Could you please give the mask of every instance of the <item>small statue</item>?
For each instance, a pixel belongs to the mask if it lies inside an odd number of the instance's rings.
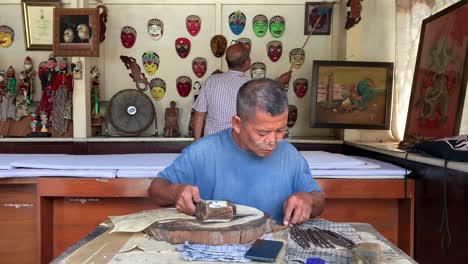
[[[32,60],[29,56],[27,56],[24,61],[24,70],[20,73],[24,75],[24,81],[27,85],[26,94],[26,101],[27,105],[30,105],[34,87],[33,86],[33,82],[35,78],[37,72],[33,69],[33,65]]]
[[[48,119],[48,115],[47,112],[43,111],[41,113],[41,124],[42,128],[41,128],[40,132],[47,133],[48,133],[48,127],[47,129],[48,122],[47,124]]]
[[[52,127],[60,134],[58,135],[63,135],[67,131],[68,125],[68,120],[72,120],[72,103],[73,83],[73,79],[72,75],[68,70],[68,61],[66,58],[62,58],[59,65],[59,73],[55,76],[52,87],[52,90],[54,94],[53,101],[53,110],[51,119],[52,123]]]
[[[179,110],[176,106],[175,100],[170,102],[170,107],[166,108],[165,113],[165,119],[164,136],[167,137],[176,137],[180,135],[179,130],[178,121],[177,123],[178,118]]]
[[[29,115],[27,104],[27,93],[29,89],[29,85],[31,85],[26,81],[27,77],[23,74],[25,73],[23,72],[19,74],[19,81],[20,79],[19,86],[19,91],[16,97],[16,120],[18,120],[25,116]]]
[[[99,71],[97,67],[98,66],[93,66],[90,72],[91,76],[91,114],[92,118],[96,118],[100,117],[100,112],[99,91]]]
[[[37,114],[33,112],[32,114],[31,112],[30,118],[31,116],[30,120],[30,124],[29,122],[31,129],[32,133],[36,133],[37,132],[37,128],[39,124],[39,122]]]
[[[15,72],[14,67],[10,66],[7,71],[5,80],[6,84],[2,90],[2,101],[0,106],[1,110],[0,121],[5,121],[9,118],[16,119],[16,107],[15,103],[16,89],[16,83],[17,81],[15,77]]]
[[[57,61],[55,57],[51,55],[48,60],[46,64],[46,69],[40,68],[39,75],[41,80],[42,90],[42,95],[40,103],[40,111],[45,111],[49,117],[51,115],[53,107],[53,95],[52,86],[54,79],[57,74],[56,68],[57,64]],[[44,67],[41,64],[40,67]]]

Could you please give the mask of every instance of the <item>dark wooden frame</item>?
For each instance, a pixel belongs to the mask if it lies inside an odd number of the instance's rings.
[[[28,8],[34,6],[52,7],[59,8],[61,3],[60,0],[21,0],[22,8],[22,12],[24,27],[24,34],[25,44],[26,50],[52,50],[53,43],[47,44],[36,44],[32,43],[31,36],[31,30],[29,20],[30,15]],[[53,28],[51,28],[51,36],[53,41]],[[49,18],[53,21],[53,17]]]
[[[419,41],[418,51],[416,60],[412,87],[405,128],[404,139],[415,137],[413,136],[427,138],[427,136],[410,134],[409,127],[414,124],[410,121],[413,110],[413,105],[416,99],[416,95],[418,88],[421,83],[418,82],[419,69],[421,68],[421,57],[428,55],[421,54],[425,45],[429,45],[425,41],[425,33],[431,28],[428,24],[446,15],[459,8],[468,6],[468,1],[460,1],[431,16],[424,19],[422,23]],[[467,84],[468,76],[468,44],[465,48],[465,60],[459,64],[463,67],[460,72],[461,76],[460,89],[458,96],[457,109],[455,112],[454,126],[450,135],[444,135],[443,137],[458,135],[460,127]],[[462,27],[467,25],[458,25]],[[428,130],[432,130],[435,128],[431,128]]]
[[[311,99],[311,108],[310,127],[325,128],[338,128],[361,129],[377,129],[388,130],[390,127],[391,112],[392,106],[393,74],[393,63],[385,62],[367,62],[345,61],[325,61],[315,60],[313,62],[313,66]],[[321,67],[348,67],[357,68],[362,67],[383,68],[387,70],[385,101],[385,121],[380,124],[367,124],[345,123],[333,123],[319,122],[316,120],[317,110],[318,79]]]
[[[99,16],[99,10],[96,8],[54,8],[54,30],[53,53],[56,56],[72,56],[95,57],[99,57],[100,32],[98,20]],[[61,43],[60,40],[61,35],[60,28],[60,18],[63,16],[72,16],[74,15],[85,15],[89,16],[89,26],[91,29],[91,37],[88,43]]]
[[[309,28],[309,15],[308,10],[310,6],[317,6],[317,7],[321,5],[321,2],[307,2],[305,3],[304,28],[304,35],[331,35],[332,19],[333,8],[331,8],[327,17],[327,22],[326,20],[327,28],[328,26],[327,31],[322,32],[318,31],[316,31],[312,33],[310,33]]]

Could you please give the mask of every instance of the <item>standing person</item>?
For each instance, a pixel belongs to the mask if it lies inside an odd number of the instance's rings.
[[[231,127],[231,119],[236,113],[236,96],[239,89],[242,85],[248,81],[245,74],[250,68],[251,62],[249,49],[243,44],[237,43],[228,47],[226,54],[226,59],[229,70],[224,73],[211,75],[205,82],[195,102],[193,107],[195,111],[193,122],[193,133],[195,140],[201,139],[202,133],[206,136]],[[277,79],[283,85],[288,84],[291,77],[291,72],[286,72]]]
[[[160,206],[174,206],[183,212],[191,215],[195,214],[195,204],[202,199],[228,200],[234,203],[255,207],[269,214],[276,220],[286,225],[299,224],[321,214],[325,206],[324,196],[320,188],[311,175],[308,164],[302,155],[289,143],[282,140],[286,132],[288,113],[288,105],[287,96],[280,83],[269,79],[247,81],[239,90],[236,103],[237,113],[231,119],[232,127],[203,138],[187,147],[171,165],[158,174],[158,178],[153,179],[148,191],[151,198]]]

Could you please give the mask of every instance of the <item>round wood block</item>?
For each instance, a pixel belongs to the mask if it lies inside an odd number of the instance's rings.
[[[268,214],[254,208],[241,206],[240,210],[237,204],[238,214],[253,214],[253,216],[249,216],[231,221],[226,223],[201,223],[196,220],[180,220],[163,223],[154,223],[144,231],[151,235],[157,240],[162,240],[172,244],[179,244],[187,241],[191,243],[197,243],[211,245],[236,244],[242,244],[254,241],[265,233],[271,231],[271,219]]]

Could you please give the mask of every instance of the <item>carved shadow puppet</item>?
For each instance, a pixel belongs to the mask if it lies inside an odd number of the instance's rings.
[[[5,121],[8,119],[16,119],[16,107],[15,103],[16,89],[16,85],[15,70],[11,65],[6,72],[6,77],[4,77],[4,82],[2,85],[3,87],[1,91],[2,95],[1,94],[0,115],[0,121]]]
[[[40,65],[41,67],[39,71],[39,76],[41,81],[42,89],[42,95],[40,103],[40,112],[44,111],[50,118],[50,114],[51,115],[53,107],[53,96],[52,85],[57,72],[56,70],[57,62],[55,57],[51,55],[48,60],[46,64],[46,68],[41,68],[45,65]]]
[[[256,62],[251,64],[250,70],[251,78],[254,80],[258,79],[262,79],[266,77],[266,66],[264,63],[260,62]]]
[[[201,29],[201,20],[199,16],[195,15],[189,15],[186,19],[186,28],[190,35],[192,36],[196,36],[199,32]]]
[[[124,63],[126,68],[131,70],[131,72],[129,75],[133,80],[135,83],[137,89],[141,91],[145,91],[149,89],[150,86],[148,81],[144,73],[141,72],[141,68],[140,67],[137,63],[135,58],[121,55],[123,56],[120,56],[121,61]]]
[[[215,57],[219,57],[218,58],[223,56],[226,50],[227,46],[227,41],[225,37],[221,35],[216,35],[214,36],[213,36],[210,42],[211,50]]]
[[[68,69],[69,64],[67,58],[62,58],[59,64],[59,73],[55,76],[52,88],[54,94],[53,101],[53,106],[52,115],[50,119],[52,123],[52,127],[57,131],[59,135],[63,135],[67,131],[68,127],[69,120],[72,120],[72,106],[73,84],[73,76]]]
[[[176,107],[176,105],[175,101],[171,101],[170,103],[170,107],[166,108],[165,111],[165,117],[164,136],[167,137],[176,137],[180,135],[179,131],[178,120],[179,108]]]

